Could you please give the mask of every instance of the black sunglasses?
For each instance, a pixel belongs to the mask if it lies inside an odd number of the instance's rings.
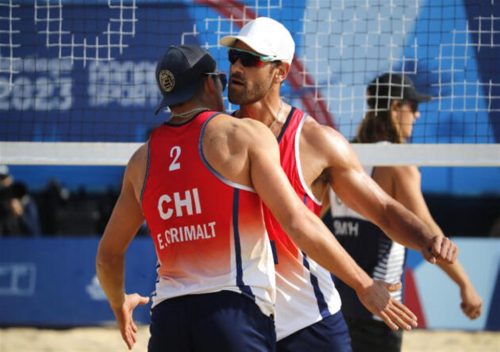
[[[221,83],[222,87],[222,91],[224,91],[227,85],[227,77],[225,73],[223,72],[208,72],[210,73],[205,73],[205,75],[214,77],[218,77]]]
[[[228,51],[228,59],[231,64],[235,64],[239,58],[241,63],[245,67],[262,67],[265,62],[271,62],[275,61],[274,56],[266,56],[240,49],[230,48]]]

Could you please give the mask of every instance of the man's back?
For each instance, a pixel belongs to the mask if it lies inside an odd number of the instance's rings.
[[[241,293],[255,300],[265,315],[273,314],[274,286],[274,275],[272,255],[263,220],[261,200],[251,187],[227,179],[211,166],[210,160],[226,160],[229,165],[241,164],[237,157],[227,161],[225,140],[231,139],[223,129],[214,129],[209,127],[212,122],[224,117],[209,111],[200,114],[188,122],[180,125],[163,125],[154,130],[150,138],[146,176],[142,193],[142,209],[151,232],[159,260],[158,279],[153,306],[166,299],[189,294],[214,292],[225,290]],[[216,142],[219,149],[207,159],[202,145]]]

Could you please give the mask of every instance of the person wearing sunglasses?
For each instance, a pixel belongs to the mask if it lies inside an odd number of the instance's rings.
[[[284,102],[280,96],[280,88],[290,71],[295,49],[294,39],[284,25],[268,17],[260,17],[245,24],[237,34],[223,37],[219,43],[227,47],[230,66],[228,96],[230,103],[239,105],[239,109],[232,114],[237,117],[247,116],[266,124],[277,138],[280,148],[281,164],[296,192],[306,205],[319,216],[321,207],[321,201],[331,186],[344,202],[382,228],[393,240],[411,248],[421,251],[425,258],[433,264],[437,260],[454,263],[458,250],[456,245],[446,237],[427,226],[412,213],[382,190],[363,169],[349,143],[341,134],[329,127],[320,125],[316,120],[299,109]],[[340,310],[341,300],[328,270],[305,253],[290,239],[270,213],[266,211],[266,225],[272,242],[276,249],[276,276],[277,288],[276,309],[277,351],[351,351],[350,340],[347,326]],[[374,309],[361,300],[366,308],[381,319],[393,330],[397,330],[399,326],[387,318],[386,311]],[[360,298],[359,288],[348,284]],[[396,290],[398,285],[388,285],[387,289]]]
[[[378,309],[386,307],[387,317],[408,328],[415,325],[415,315],[403,305],[390,299],[390,295],[357,266],[319,218],[306,207],[297,196],[280,166],[278,144],[272,133],[262,123],[249,119],[238,119],[220,112],[222,108],[223,75],[216,71],[215,61],[207,51],[195,46],[172,46],[157,64],[156,77],[163,98],[158,111],[166,107],[171,110],[170,120],[153,130],[147,143],[140,147],[131,158],[126,169],[121,192],[99,244],[96,261],[97,275],[113,311],[123,338],[130,349],[135,343],[137,330],[131,314],[138,304],[146,304],[149,299],[136,293],[124,294],[124,253],[145,219],[154,242],[158,263],[158,278],[152,306],[148,351],[275,351],[276,338],[273,317],[275,313],[275,276],[273,250],[269,241],[263,214],[265,205],[300,248],[311,257],[360,289],[362,300],[368,300]]]
[[[363,119],[354,142],[359,143],[405,143],[411,138],[413,126],[420,115],[418,104],[429,101],[431,97],[418,92],[408,76],[390,72],[381,75],[372,80],[367,88],[367,102],[368,110]],[[328,198],[323,206],[330,204],[330,211],[324,211],[323,220],[334,233],[339,241],[362,268],[374,278],[384,278],[391,281],[402,281],[406,252],[405,248],[392,240],[379,228],[355,211],[349,208],[330,190]],[[346,284],[339,280],[336,285],[342,298],[342,311],[349,327],[354,352],[371,351],[400,352],[402,343],[402,331],[392,331],[363,307],[353,291]],[[364,166],[365,170],[381,188],[423,220],[434,232],[442,235],[443,233],[430,214],[421,190],[421,175],[416,165],[406,166],[386,166],[382,167]],[[439,267],[458,285],[462,301],[461,305],[464,315],[473,320],[480,316],[482,308],[482,301],[458,259],[454,264],[438,263]],[[396,299],[401,300],[402,289],[391,293]]]

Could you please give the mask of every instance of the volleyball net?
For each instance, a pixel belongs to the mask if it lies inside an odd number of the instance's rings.
[[[227,49],[219,45],[220,37],[237,33],[246,22],[259,16],[269,16],[282,22],[291,32],[296,43],[296,54],[290,74],[282,89],[283,99],[312,115],[321,123],[334,127],[348,139],[352,139],[368,108],[365,95],[367,84],[380,74],[387,72],[411,76],[418,90],[434,97],[431,101],[420,105],[421,116],[415,125],[411,144],[390,146],[354,145],[363,162],[394,165],[403,164],[486,166],[500,166],[500,70],[496,67],[500,61],[500,6],[495,0],[487,1],[323,0],[177,1],[127,0],[90,1],[82,0],[0,0],[0,163],[16,164],[123,165],[138,145],[146,140],[150,130],[164,121],[167,115],[154,116],[154,111],[160,99],[154,75],[156,63],[169,45],[197,44],[207,48],[216,59],[220,70],[228,72]],[[227,112],[238,109],[225,100]]]

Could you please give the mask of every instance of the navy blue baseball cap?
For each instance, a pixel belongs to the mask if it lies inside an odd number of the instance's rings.
[[[201,85],[203,81],[202,77],[204,73],[215,71],[216,63],[208,51],[198,46],[190,45],[182,45],[178,46],[170,46],[160,60],[157,65],[155,74],[158,86],[163,97],[162,101],[156,110],[155,115],[168,106],[175,105],[186,101],[193,97],[197,90]]]

